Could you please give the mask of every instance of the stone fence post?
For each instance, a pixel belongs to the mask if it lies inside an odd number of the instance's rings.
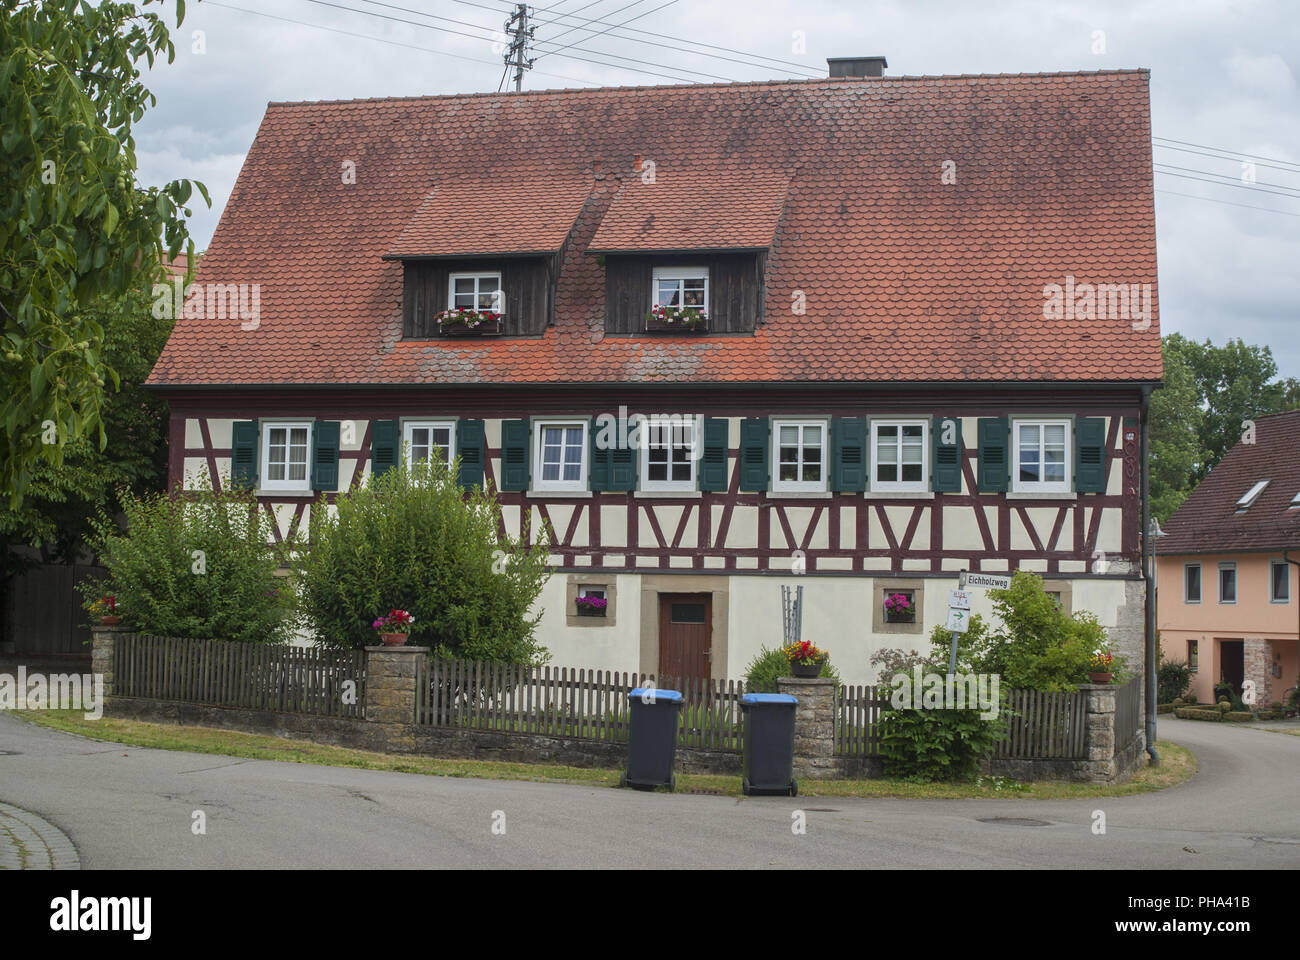
[[[381,646],[366,646],[366,674],[364,719],[368,722],[384,725],[382,739],[387,749],[397,752],[412,752],[414,748],[414,734],[416,721],[417,671],[420,662],[429,655],[430,648],[419,646]]]
[[[103,679],[103,697],[114,695],[114,672],[113,668],[115,640],[117,635],[128,633],[127,627],[120,625],[93,624],[92,628],[91,675],[101,675]]]
[[[1094,782],[1112,782],[1119,772],[1115,757],[1116,737],[1116,697],[1119,686],[1106,684],[1084,684],[1079,686],[1079,690],[1087,695],[1087,711],[1085,723],[1086,747],[1087,754],[1086,769],[1088,779]]]
[[[778,691],[795,697],[799,701],[795,712],[794,771],[796,778],[817,779],[829,779],[838,775],[834,746],[835,697],[838,681],[830,678],[787,678],[778,678]]]

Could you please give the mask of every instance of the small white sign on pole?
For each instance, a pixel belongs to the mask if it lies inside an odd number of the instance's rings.
[[[947,629],[955,633],[963,633],[967,632],[970,615],[968,611],[957,609],[950,609],[948,613],[947,625]]]
[[[971,595],[970,591],[962,590],[950,590],[949,607],[953,609],[966,610],[971,610]]]
[[[985,589],[1009,589],[1011,582],[1011,575],[1006,575],[979,573],[968,573],[966,577],[966,585],[970,587],[977,587]]]

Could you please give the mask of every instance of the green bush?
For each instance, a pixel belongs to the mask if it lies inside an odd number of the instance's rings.
[[[794,676],[791,666],[780,648],[772,649],[763,646],[747,667],[745,677],[747,685],[746,689],[752,692],[777,692],[777,679]],[[826,678],[839,679],[839,675],[828,657],[823,663],[819,676]]]
[[[78,586],[88,605],[108,593],[115,597],[123,624],[143,633],[165,636],[219,639],[228,641],[280,643],[289,640],[294,599],[287,579],[277,575],[287,547],[275,544],[273,521],[250,493],[238,491],[213,492],[209,487],[170,498],[164,495],[125,496],[122,503],[126,531],[104,516],[95,523],[92,545],[108,572],[104,581],[86,580]]]
[[[457,482],[458,463],[449,468],[435,458],[431,469],[416,476],[401,465],[358,489],[339,493],[334,515],[321,508],[313,509],[309,528],[310,544],[299,560],[296,571],[303,622],[325,644],[349,649],[377,643],[373,620],[394,607],[407,610],[415,617],[409,643],[430,646],[441,656],[524,664],[544,663],[549,657],[534,635],[542,613],[530,611],[550,574],[546,530],[531,549],[520,541],[499,538],[500,509],[492,492],[462,489]]]
[[[1189,665],[1184,662],[1169,661],[1164,659],[1163,651],[1157,646],[1159,664],[1157,671],[1157,703],[1168,703],[1183,697],[1191,685],[1192,675]]]
[[[1175,716],[1180,718],[1216,722],[1222,721],[1225,714],[1220,710],[1208,708],[1178,707],[1174,711]]]
[[[1003,718],[984,720],[977,710],[891,710],[882,713],[879,725],[880,747],[886,775],[915,782],[967,779],[978,773],[981,761],[990,755],[996,742],[1006,735],[1006,722]]]
[[[1224,720],[1230,722],[1250,722],[1254,719],[1253,714],[1247,711],[1230,711],[1224,713]]]

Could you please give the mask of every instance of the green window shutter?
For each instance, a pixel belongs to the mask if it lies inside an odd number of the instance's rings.
[[[962,420],[958,417],[935,417],[932,424],[932,489],[937,492],[949,492],[960,493],[962,488],[962,463],[964,456],[962,436]],[[944,443],[945,438],[954,442]]]
[[[483,484],[485,455],[485,425],[484,420],[459,420],[456,430],[456,439],[457,455],[460,460],[458,481],[463,488],[481,488]]]
[[[635,491],[637,484],[639,451],[630,445],[630,428],[625,421],[619,421],[619,428],[622,435],[618,446],[605,452],[608,464],[608,484],[605,489],[613,491]],[[642,430],[647,431],[648,427],[643,426]]]
[[[769,446],[770,424],[766,418],[748,418],[741,421],[740,442],[739,487],[741,491],[764,491],[768,490],[769,470]]]
[[[377,478],[397,465],[400,451],[400,423],[395,420],[378,420],[371,423],[371,476]]]
[[[697,465],[697,475],[699,490],[708,492],[726,491],[728,481],[728,437],[729,421],[724,418],[706,418],[703,425],[702,452]]]
[[[839,492],[862,491],[866,490],[866,478],[867,446],[865,417],[838,417],[831,420],[831,460],[830,489]]]
[[[1075,488],[1077,492],[1104,493],[1106,488],[1108,461],[1106,446],[1106,418],[1079,418],[1075,425]]]
[[[606,449],[599,449],[597,445],[598,430],[594,421],[589,421],[588,426],[589,454],[589,489],[595,492],[605,491],[609,489],[610,479],[610,451]]]
[[[312,435],[311,487],[315,491],[333,491],[338,489],[339,471],[340,423],[336,421],[316,421],[313,426]]]
[[[978,422],[978,461],[977,484],[979,492],[1007,492],[1008,485],[1010,453],[1008,418],[980,418]]]
[[[502,436],[500,490],[505,491],[525,491],[529,488],[530,474],[530,424],[528,420],[502,420]]]
[[[259,434],[257,421],[235,421],[232,426],[232,455],[231,482],[232,486],[252,489],[256,487],[258,476],[258,442]]]

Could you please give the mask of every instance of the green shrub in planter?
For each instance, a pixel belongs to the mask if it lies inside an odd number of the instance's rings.
[[[291,634],[294,595],[287,578],[277,575],[289,547],[275,543],[273,521],[250,493],[228,489],[218,493],[208,487],[173,498],[165,495],[126,496],[121,500],[125,531],[116,521],[102,516],[94,523],[93,549],[107,569],[106,579],[84,581],[77,586],[89,603],[109,593],[114,596],[123,624],[139,632],[161,636],[273,643],[287,642]]]
[[[793,676],[792,668],[781,648],[772,649],[764,646],[750,663],[746,671],[747,690],[754,692],[777,692],[777,682],[779,678]],[[820,677],[838,679],[838,675],[829,658],[823,662]]]

